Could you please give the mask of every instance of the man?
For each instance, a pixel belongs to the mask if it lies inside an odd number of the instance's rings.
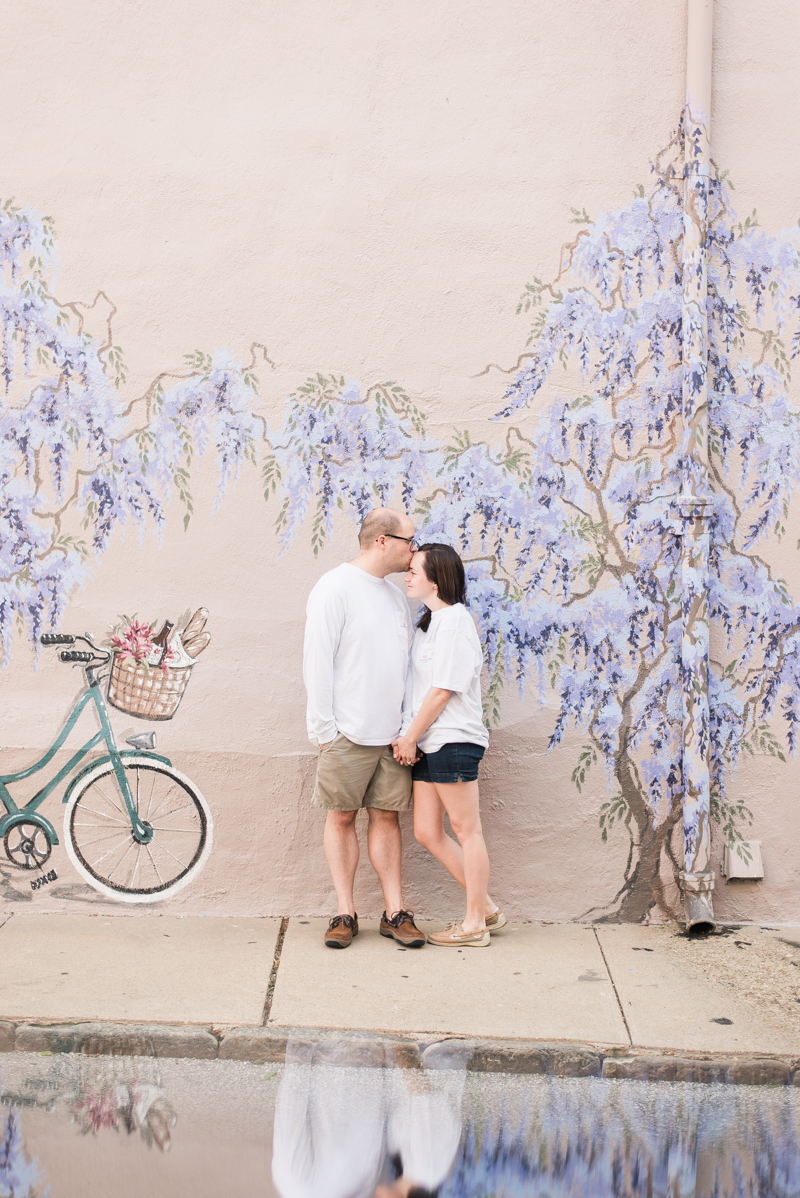
[[[371,1067],[364,1067],[363,1050],[352,1040],[290,1036],[286,1046],[285,1068],[277,1095],[273,1136],[272,1176],[282,1198],[433,1198],[453,1165],[462,1135],[462,1101],[470,1049],[463,1041],[437,1042],[421,1052],[403,1045],[402,1056],[387,1043],[380,1061],[380,1042],[370,1048]]]
[[[308,599],[304,657],[304,679],[308,695],[307,720],[309,738],[320,747],[313,805],[327,811],[323,843],[339,906],[325,933],[326,946],[345,949],[359,932],[352,891],[359,853],[356,831],[356,813],[364,806],[368,813],[368,852],[383,889],[385,908],[379,931],[407,947],[423,947],[426,939],[404,907],[401,880],[401,842],[398,812],[409,809],[411,797],[411,770],[395,761],[391,743],[399,735],[413,628],[407,599],[386,577],[409,568],[416,529],[407,515],[383,507],[369,513],[359,531],[359,556],[322,576]]]

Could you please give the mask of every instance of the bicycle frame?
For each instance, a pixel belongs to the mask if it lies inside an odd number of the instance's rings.
[[[147,844],[152,836],[152,831],[139,818],[123,763],[123,758],[146,756],[170,766],[171,762],[167,758],[146,750],[118,750],[99,683],[90,666],[88,687],[75,703],[64,727],[42,757],[32,765],[16,773],[0,775],[0,797],[7,814],[0,819],[0,839],[12,825],[25,821],[34,823],[43,828],[53,846],[59,843],[54,827],[45,817],[37,813],[37,809],[95,747],[104,742],[108,750],[108,757],[93,760],[87,768],[92,768],[98,764],[98,760],[109,760],[113,767],[131,823],[132,834],[139,843]],[[94,702],[101,726],[99,731],[91,737],[29,802],[21,808],[17,806],[8,790],[8,785],[25,780],[46,767],[65,742],[90,701]],[[78,778],[65,791],[62,802],[66,803]]]

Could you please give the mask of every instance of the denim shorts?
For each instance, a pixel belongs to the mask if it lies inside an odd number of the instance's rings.
[[[436,752],[428,754],[423,753],[421,758],[412,768],[412,781],[451,784],[461,781],[475,781],[478,777],[478,768],[485,751],[483,746],[472,743],[451,742],[446,744]]]

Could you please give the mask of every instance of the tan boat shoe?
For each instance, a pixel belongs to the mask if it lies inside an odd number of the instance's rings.
[[[428,933],[428,943],[440,946],[461,947],[485,947],[490,945],[491,937],[488,929],[470,933],[465,932],[460,921],[449,924],[443,931]]]
[[[338,949],[346,948],[351,944],[353,939],[358,933],[358,915],[343,914],[332,917],[326,930],[324,939],[326,946]]]
[[[507,919],[499,906],[496,911],[485,917],[486,928],[492,933],[496,932],[507,925]]]

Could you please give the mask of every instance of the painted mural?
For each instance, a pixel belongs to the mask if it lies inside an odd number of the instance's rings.
[[[82,669],[85,683],[55,738],[37,761],[17,772],[0,775],[0,802],[5,810],[0,826],[6,858],[19,870],[35,872],[29,883],[33,892],[58,880],[55,868],[44,871],[59,837],[51,821],[39,810],[52,793],[64,803],[63,836],[69,861],[84,881],[106,898],[129,903],[152,903],[175,894],[196,878],[208,859],[213,843],[213,818],[205,798],[191,780],[173,767],[171,760],[155,751],[155,732],[145,731],[127,737],[128,750],[118,748],[106,703],[140,720],[161,721],[173,718],[187,688],[197,657],[208,645],[211,635],[204,631],[208,612],[201,608],[178,628],[166,620],[161,631],[139,619],[124,619],[104,648],[89,634],[42,633],[37,644],[58,649],[61,663]],[[13,796],[15,786],[46,769],[87,711],[94,711],[100,727],[61,768],[44,775],[40,788],[28,802],[18,805]]]
[[[284,549],[307,528],[315,554],[331,536],[337,511],[358,520],[374,503],[403,503],[429,540],[446,540],[461,550],[468,569],[470,602],[490,664],[485,718],[496,725],[508,688],[532,688],[557,707],[549,745],[581,736],[572,779],[579,791],[599,772],[609,787],[599,815],[599,838],[627,837],[627,864],[616,891],[587,913],[598,919],[642,920],[655,903],[672,915],[664,883],[680,868],[682,687],[680,678],[682,479],[691,466],[681,441],[682,389],[681,329],[684,129],[681,124],[626,207],[594,215],[573,208],[574,235],[561,249],[553,277],[535,277],[524,289],[517,311],[528,323],[528,338],[515,365],[485,367],[498,378],[497,437],[476,441],[465,428],[440,441],[428,434],[425,415],[398,381],[362,385],[341,374],[315,373],[289,397],[283,417],[271,422],[259,412],[258,361],[270,362],[264,345],[254,344],[245,363],[224,353],[188,355],[184,372],[159,374],[140,397],[123,405],[124,357],[114,338],[111,303],[103,340],[85,333],[85,308],[52,294],[55,249],[52,220],[7,203],[0,218],[0,246],[4,264],[2,366],[5,390],[0,447],[0,632],[7,661],[16,627],[34,639],[61,626],[66,604],[118,527],[164,530],[169,504],[179,506],[185,527],[193,516],[192,473],[201,457],[213,458],[220,503],[246,463],[259,468]],[[792,362],[800,346],[800,230],[762,231],[755,213],[739,219],[727,173],[715,169],[708,209],[709,439],[714,504],[710,522],[710,679],[711,813],[728,839],[739,837],[752,815],[728,790],[740,754],[796,752],[799,609],[774,563],[776,545],[795,551],[790,508],[800,473],[800,430],[789,392]]]

